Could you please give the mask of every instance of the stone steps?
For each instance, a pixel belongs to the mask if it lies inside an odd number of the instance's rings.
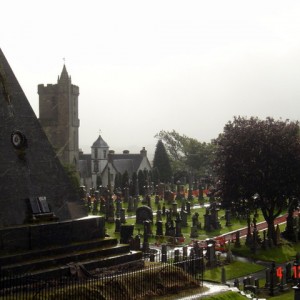
[[[61,276],[70,276],[70,265],[79,264],[89,271],[97,268],[100,269],[130,262],[138,261],[142,259],[142,253],[139,251],[130,251],[129,245],[125,244],[118,244],[117,239],[111,238],[103,238],[59,247],[30,251],[3,256],[0,259],[1,269],[2,275],[16,275],[29,274],[37,278],[45,278]]]

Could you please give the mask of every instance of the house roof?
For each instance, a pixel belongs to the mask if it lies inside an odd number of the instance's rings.
[[[93,143],[92,148],[109,148],[108,144],[105,142],[101,136],[100,134],[99,136],[95,142]]]

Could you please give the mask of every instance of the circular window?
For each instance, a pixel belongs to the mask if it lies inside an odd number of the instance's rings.
[[[26,142],[26,138],[24,134],[19,131],[14,131],[11,135],[11,141],[14,148],[19,149],[26,148],[27,144]]]

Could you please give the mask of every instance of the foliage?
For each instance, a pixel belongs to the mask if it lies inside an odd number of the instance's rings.
[[[114,189],[117,190],[121,190],[122,186],[122,174],[118,172],[115,177],[114,185]]]
[[[79,192],[80,186],[80,178],[79,174],[76,170],[75,166],[72,164],[63,164],[64,169],[66,173],[69,178],[72,185],[76,190],[77,191]]]
[[[167,152],[170,158],[172,168],[174,173],[184,170],[188,170],[192,172],[201,177],[212,173],[212,164],[214,153],[214,144],[210,143],[200,142],[193,138],[188,137],[185,135],[181,135],[174,130],[170,132],[162,130],[154,137],[156,137],[163,141]]]
[[[146,179],[143,171],[141,170],[139,170],[138,175],[138,181],[139,191],[141,195],[144,195],[145,191],[145,188],[144,188],[146,185]]]
[[[229,280],[236,278],[237,278],[251,274],[265,269],[265,267],[264,266],[253,263],[242,262],[238,261],[235,261],[230,264],[224,266],[226,274],[226,279]],[[209,269],[204,272],[204,280],[212,280],[217,282],[221,282],[221,268],[212,268],[214,269]]]
[[[169,158],[162,140],[158,140],[156,147],[156,148],[153,161],[153,168],[157,171],[159,178],[160,182],[162,182],[166,183],[171,182],[172,172],[172,171]]]
[[[219,186],[224,206],[231,206],[233,202],[238,207],[239,201],[243,201],[243,206],[249,209],[253,209],[260,208],[268,225],[269,237],[275,239],[274,219],[281,214],[282,210],[286,208],[288,199],[298,194],[300,178],[300,150],[299,127],[298,122],[282,121],[277,121],[272,118],[261,120],[253,117],[249,119],[240,117],[235,117],[233,122],[229,122],[225,125],[224,132],[215,140],[216,148],[216,160],[215,162],[216,170],[219,180]]]

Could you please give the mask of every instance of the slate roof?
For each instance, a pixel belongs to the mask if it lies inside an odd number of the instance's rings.
[[[100,134],[98,138],[94,143],[93,142],[92,148],[109,148],[108,144],[105,142],[101,136]]]
[[[52,212],[58,217],[60,221],[83,217],[87,215],[86,210],[81,202],[78,194],[72,186],[70,181],[57,157],[42,128],[24,93],[3,53],[0,48],[0,147],[1,151],[0,158],[0,228],[3,227],[27,223],[29,211],[28,200],[31,197],[45,196]],[[23,150],[15,149],[11,141],[12,133],[17,130],[26,136],[27,147]]]

